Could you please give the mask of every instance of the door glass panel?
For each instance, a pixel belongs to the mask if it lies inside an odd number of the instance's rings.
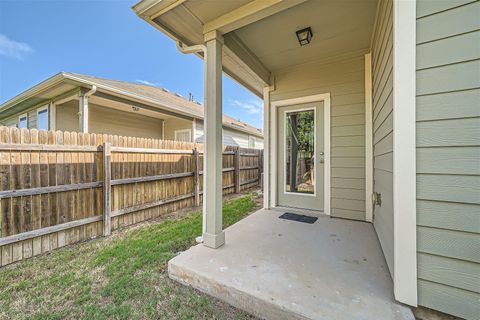
[[[314,110],[303,110],[305,111],[286,112],[285,123],[286,132],[285,137],[285,191],[294,193],[311,194],[315,194],[314,169],[315,121],[315,115]]]

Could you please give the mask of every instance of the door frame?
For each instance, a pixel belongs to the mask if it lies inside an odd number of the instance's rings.
[[[279,161],[275,155],[277,154],[277,140],[278,130],[277,115],[279,107],[290,106],[301,104],[323,101],[324,105],[324,206],[323,213],[330,216],[331,206],[330,199],[331,191],[330,187],[331,183],[331,122],[330,97],[330,93],[321,93],[323,94],[312,95],[289,99],[275,101],[271,101],[270,106],[270,123],[271,127],[270,152],[270,191],[270,207],[277,207],[277,194],[278,190],[277,185],[278,181],[277,176],[277,162]]]

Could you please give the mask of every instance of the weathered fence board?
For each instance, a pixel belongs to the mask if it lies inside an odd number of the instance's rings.
[[[0,127],[0,266],[41,254],[67,245],[104,235],[109,235],[113,230],[142,221],[159,217],[167,213],[189,206],[199,206],[202,200],[203,170],[203,146],[199,144],[98,134],[45,131]],[[262,150],[244,149],[228,146],[223,151],[223,194],[243,191],[260,183]]]

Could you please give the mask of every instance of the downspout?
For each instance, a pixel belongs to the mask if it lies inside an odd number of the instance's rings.
[[[91,89],[84,94],[85,97],[88,97],[92,95],[96,92],[97,89],[95,85],[92,85]]]
[[[197,45],[189,46],[187,46],[183,43],[179,41],[176,44],[177,49],[181,52],[185,54],[195,53],[202,52],[206,55],[206,46],[201,44]]]
[[[202,52],[204,56],[203,55],[204,60],[205,60],[207,52],[206,47],[205,45],[199,44],[200,45],[187,46],[183,43],[181,41],[177,41],[176,46],[178,50],[184,54],[188,54]],[[196,240],[197,243],[202,243],[203,241],[203,235],[206,231],[206,212],[207,211],[203,210],[202,221],[202,236],[197,237]]]
[[[80,125],[79,127],[80,131],[85,133],[88,132],[88,121],[89,123],[88,114],[88,98],[96,92],[97,88],[95,85],[92,85],[91,89],[85,93],[79,95],[79,113]]]

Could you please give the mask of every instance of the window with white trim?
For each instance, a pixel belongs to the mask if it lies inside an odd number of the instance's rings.
[[[48,106],[44,106],[44,107],[37,109],[37,129],[42,130],[49,130],[49,115]]]
[[[18,128],[28,128],[28,113],[27,115],[26,113],[19,116],[18,124]]]
[[[180,130],[175,130],[174,133],[174,140],[177,141],[187,142],[191,142],[191,129],[184,129]]]

